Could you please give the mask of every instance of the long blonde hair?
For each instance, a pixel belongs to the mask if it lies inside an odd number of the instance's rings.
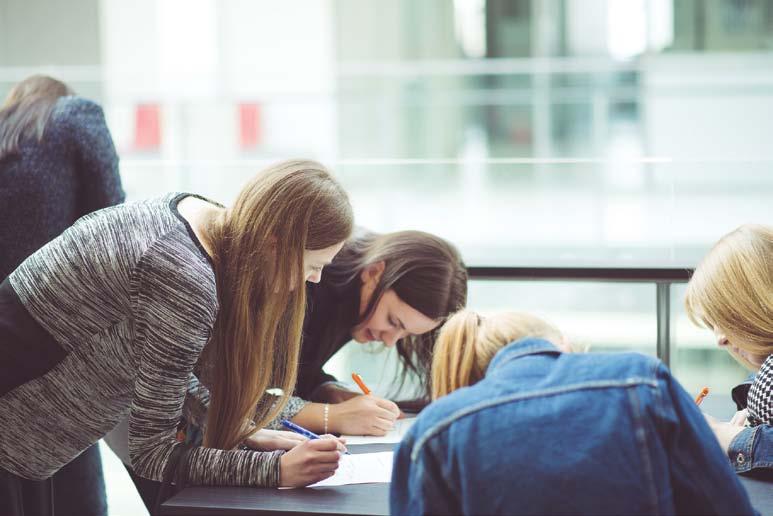
[[[740,227],[721,238],[699,264],[687,285],[685,306],[688,316],[696,325],[712,328],[717,327],[722,329],[733,344],[749,352],[760,355],[773,354],[773,226],[748,224]],[[751,369],[757,368],[742,357],[732,354],[736,359]]]
[[[327,248],[348,239],[353,229],[352,209],[345,191],[321,164],[310,161],[285,161],[261,172],[243,188],[234,204],[210,227],[219,303],[219,311],[212,338],[204,351],[203,362],[211,367],[209,381],[211,394],[204,440],[204,446],[231,450],[250,433],[250,420],[260,427],[275,417],[284,406],[295,386],[305,302],[303,251]],[[265,395],[268,388],[280,388],[284,394],[278,398]]]
[[[431,371],[432,383],[432,398],[436,399],[463,387],[475,384],[482,379],[489,364],[498,351],[511,342],[527,337],[543,338],[557,344],[563,343],[565,339],[559,330],[543,320],[529,314],[514,312],[504,312],[485,318],[470,310],[461,310],[452,316],[442,328],[434,349]]]

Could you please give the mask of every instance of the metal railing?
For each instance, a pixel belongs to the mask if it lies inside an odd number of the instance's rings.
[[[473,266],[468,268],[469,278],[476,280],[525,281],[577,281],[650,283],[656,285],[657,357],[670,367],[671,332],[670,313],[670,286],[675,283],[685,283],[689,280],[693,270],[689,268],[648,268],[584,267],[572,268],[550,267],[499,267]]]

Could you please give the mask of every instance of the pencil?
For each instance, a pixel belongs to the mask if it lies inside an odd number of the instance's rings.
[[[708,387],[704,387],[695,399],[695,401],[696,405],[700,405],[704,399],[709,393],[709,389]]]
[[[356,373],[352,373],[352,378],[357,384],[363,392],[365,395],[369,395],[371,392],[370,390],[365,384],[361,377]]]

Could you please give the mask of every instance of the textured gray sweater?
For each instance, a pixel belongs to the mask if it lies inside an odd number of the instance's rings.
[[[218,309],[215,278],[210,261],[176,207],[181,195],[170,194],[163,198],[121,205],[87,215],[57,238],[29,257],[9,277],[12,287],[31,316],[56,340],[66,354],[50,371],[19,386],[0,398],[0,467],[25,478],[42,479],[49,476],[111,430],[123,417],[129,417],[129,449],[133,470],[142,477],[160,481],[173,449],[180,445],[174,437],[186,396],[197,383],[192,371],[212,331]],[[196,447],[187,460],[189,482],[199,484],[273,486],[278,485],[280,452],[228,451]],[[292,405],[281,417],[292,417],[300,406]]]

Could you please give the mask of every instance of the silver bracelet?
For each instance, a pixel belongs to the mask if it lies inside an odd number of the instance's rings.
[[[324,405],[323,412],[323,416],[324,434],[328,433],[329,411],[329,403],[325,403]]]

